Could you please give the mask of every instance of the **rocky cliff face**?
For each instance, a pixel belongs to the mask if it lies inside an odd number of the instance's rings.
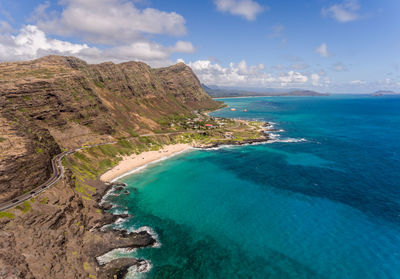
[[[51,175],[51,158],[65,148],[73,148],[88,144],[104,142],[138,133],[144,133],[161,128],[157,121],[166,116],[175,114],[188,115],[194,110],[218,108],[219,104],[211,99],[203,90],[199,81],[190,68],[182,63],[167,68],[153,69],[144,63],[132,62],[119,64],[107,63],[92,65],[73,57],[49,56],[37,60],[15,63],[0,63],[0,202],[10,199],[41,184]]]

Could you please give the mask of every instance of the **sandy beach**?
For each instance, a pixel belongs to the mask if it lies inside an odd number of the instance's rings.
[[[104,182],[110,182],[114,179],[117,178],[126,173],[143,166],[166,157],[182,152],[191,148],[192,146],[188,144],[176,144],[166,146],[162,149],[155,151],[147,151],[137,155],[135,154],[128,156],[124,157],[119,164],[102,175],[101,174],[100,180]]]

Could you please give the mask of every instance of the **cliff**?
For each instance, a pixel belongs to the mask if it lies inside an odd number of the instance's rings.
[[[38,186],[51,175],[51,158],[63,149],[74,148],[84,145],[105,142],[138,134],[164,129],[159,123],[161,119],[173,115],[190,115],[193,110],[218,108],[220,104],[214,101],[204,92],[198,79],[189,67],[182,63],[167,68],[153,69],[142,62],[129,62],[120,64],[106,63],[91,65],[74,57],[49,56],[32,61],[13,63],[0,63],[0,202],[8,200]]]

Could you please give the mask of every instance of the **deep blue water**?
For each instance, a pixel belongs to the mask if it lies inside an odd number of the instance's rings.
[[[126,207],[135,217],[120,226],[134,229],[149,225],[157,234],[162,247],[139,249],[129,255],[150,260],[153,266],[150,272],[139,275],[144,278],[344,278],[400,278],[400,97],[333,96],[328,97],[304,97],[224,99],[229,106],[237,108],[233,113],[228,108],[212,113],[216,116],[255,119],[275,122],[281,139],[307,139],[299,142],[278,142],[262,145],[224,148],[210,151],[193,151],[156,164],[137,174],[124,179],[131,194],[108,198],[119,206],[113,210],[122,210]]]

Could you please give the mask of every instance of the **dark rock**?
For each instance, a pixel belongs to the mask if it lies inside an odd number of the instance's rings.
[[[112,208],[113,206],[113,205],[109,203],[105,203],[101,205],[101,208],[104,210],[108,210]]]
[[[130,215],[128,214],[120,214],[118,215],[114,215],[117,216],[118,218],[122,218],[125,219],[130,217]]]
[[[125,187],[128,185],[126,183],[118,182],[113,182],[109,185],[116,186]]]
[[[109,224],[111,224],[115,222],[118,218],[118,216],[117,215],[109,214],[110,213],[105,213],[102,222],[104,225]]]
[[[130,267],[135,266],[139,269],[143,266],[147,264],[146,261],[133,258],[119,258],[121,259],[116,259],[108,263],[104,266],[100,272],[99,278],[110,279],[108,278],[122,279],[126,276]]]

